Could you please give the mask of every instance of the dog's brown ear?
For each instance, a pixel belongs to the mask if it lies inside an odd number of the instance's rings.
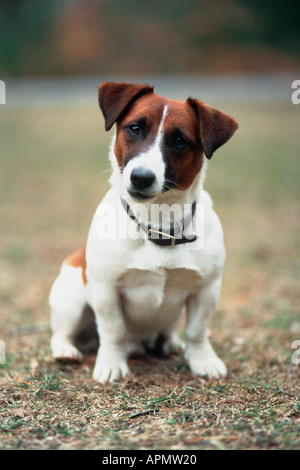
[[[187,102],[193,109],[198,119],[200,128],[200,135],[205,155],[209,160],[215,151],[229,140],[237,129],[238,128],[238,124],[236,120],[230,116],[210,106],[199,100],[188,98]]]
[[[146,84],[139,84],[116,82],[105,82],[98,86],[98,95],[99,105],[105,118],[105,130],[110,130],[113,125],[129,108],[136,100],[145,94],[153,92],[153,88]]]

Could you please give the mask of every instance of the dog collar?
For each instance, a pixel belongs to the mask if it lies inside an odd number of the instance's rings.
[[[181,231],[180,236],[175,236],[174,230],[174,226],[172,224],[170,228],[170,233],[167,233],[160,230],[152,229],[151,225],[147,225],[139,222],[129,205],[125,199],[121,197],[121,202],[123,207],[127,213],[131,220],[135,221],[138,226],[146,233],[147,239],[159,246],[173,246],[196,241],[198,237],[196,234],[191,236],[187,238],[184,234],[184,231],[187,225],[191,222],[196,210],[196,201],[193,202],[192,207],[191,213],[187,221],[182,221]]]

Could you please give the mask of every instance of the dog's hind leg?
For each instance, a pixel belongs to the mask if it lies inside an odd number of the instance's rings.
[[[51,329],[52,331],[51,346],[53,356],[56,360],[67,361],[81,361],[82,355],[80,351],[74,346],[74,338],[76,334],[86,302],[85,297],[85,286],[82,277],[82,270],[78,267],[74,267],[63,263],[61,271],[54,283],[51,290],[49,300],[51,311]]]

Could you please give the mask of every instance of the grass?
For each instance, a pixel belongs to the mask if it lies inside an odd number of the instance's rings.
[[[104,386],[94,382],[91,377],[95,357],[87,357],[81,366],[59,366],[52,361],[49,346],[49,327],[48,293],[63,257],[85,240],[94,210],[108,187],[108,171],[107,149],[111,136],[103,132],[103,122],[97,108],[1,108],[0,123],[1,152],[0,163],[0,263],[0,340],[6,343],[6,360],[0,367],[0,449],[191,449],[299,449],[300,413],[300,366],[292,363],[293,341],[300,339],[299,290],[300,263],[299,258],[299,109],[290,103],[242,104],[219,106],[239,119],[240,128],[235,137],[214,156],[210,163],[206,183],[224,227],[227,255],[222,294],[210,326],[212,343],[227,365],[229,372],[227,379],[219,381],[196,378],[191,375],[181,355],[159,360],[153,357],[130,361],[132,374],[121,383]]]

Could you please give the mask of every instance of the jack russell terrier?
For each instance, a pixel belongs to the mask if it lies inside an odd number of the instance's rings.
[[[172,351],[181,343],[175,331],[185,313],[185,358],[193,374],[214,378],[226,375],[226,367],[213,350],[206,332],[209,320],[219,298],[225,254],[221,224],[212,207],[211,197],[202,189],[207,159],[232,136],[238,126],[233,118],[197,99],[189,98],[184,102],[165,98],[155,94],[151,86],[143,84],[106,82],[98,86],[99,104],[103,114],[107,132],[116,123],[116,133],[111,146],[110,157],[112,166],[111,187],[98,207],[91,225],[86,246],[66,258],[52,287],[50,297],[52,338],[51,347],[54,359],[81,361],[82,354],[73,341],[86,304],[94,311],[100,341],[93,376],[96,381],[104,383],[120,379],[129,373],[127,359],[130,354],[143,352],[158,345],[165,354]]]

